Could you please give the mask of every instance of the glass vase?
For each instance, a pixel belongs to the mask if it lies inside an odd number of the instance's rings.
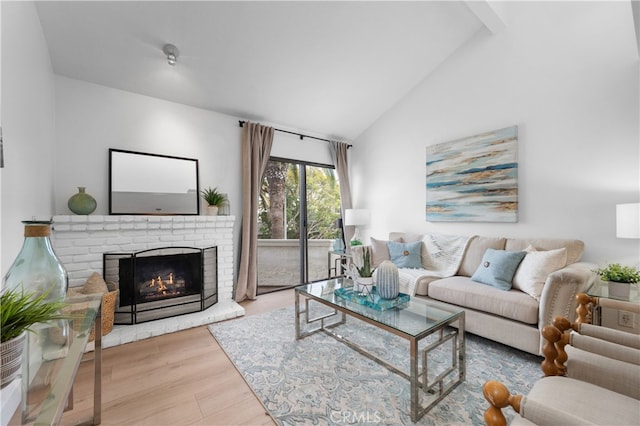
[[[57,301],[65,298],[68,287],[68,276],[64,267],[54,252],[50,239],[51,221],[24,221],[24,241],[21,249],[3,280],[3,290],[15,290],[38,295],[46,294],[45,301]],[[23,362],[23,381],[26,377],[31,384],[43,361],[54,351],[59,351],[67,342],[69,329],[67,320],[59,320],[54,323],[46,325],[38,324],[30,328],[33,333],[28,333],[27,345]]]
[[[78,193],[70,197],[68,201],[68,208],[74,213],[80,215],[88,215],[95,211],[97,206],[97,203],[94,197],[87,193],[85,187],[78,187]]]

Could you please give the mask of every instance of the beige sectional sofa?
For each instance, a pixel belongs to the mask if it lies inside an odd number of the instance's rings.
[[[519,349],[534,354],[541,354],[542,346],[541,330],[557,316],[563,316],[571,319],[575,318],[576,294],[585,290],[592,284],[596,277],[593,271],[597,266],[580,261],[584,248],[583,241],[567,239],[534,239],[476,236],[467,237],[455,275],[443,277],[434,277],[427,268],[429,255],[423,243],[421,249],[422,268],[399,268],[401,286],[411,280],[411,289],[415,297],[424,297],[434,302],[466,308],[466,331]],[[488,250],[527,251],[513,278],[513,287],[507,291],[470,279],[482,264],[489,265],[483,258]],[[391,232],[388,241],[371,239],[372,258],[374,265],[389,258],[389,251],[385,252],[387,241],[413,243],[424,240],[429,235],[421,235]],[[356,264],[363,248],[352,248]]]

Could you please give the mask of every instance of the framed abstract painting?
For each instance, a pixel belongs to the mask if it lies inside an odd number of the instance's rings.
[[[518,174],[517,151],[518,133],[517,125],[448,142],[433,145],[426,147],[426,221],[483,222],[517,222],[518,198]]]

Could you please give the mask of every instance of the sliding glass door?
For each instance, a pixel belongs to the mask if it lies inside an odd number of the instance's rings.
[[[276,158],[272,158],[268,163],[263,180],[259,208],[258,263],[258,294],[322,279],[328,277],[327,256],[334,239],[341,235],[336,225],[340,212],[339,183],[334,168],[330,166]]]

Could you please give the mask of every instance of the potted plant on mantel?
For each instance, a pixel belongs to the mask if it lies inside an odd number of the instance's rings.
[[[207,204],[207,215],[213,216],[217,215],[220,207],[228,201],[225,195],[217,191],[217,188],[213,188],[209,187],[201,191],[201,195]]]
[[[608,293],[610,297],[629,300],[631,285],[640,282],[640,272],[635,268],[628,266],[623,266],[618,263],[612,263],[603,268],[598,269],[595,271],[600,277],[602,281],[608,282]]]
[[[12,289],[7,289],[0,296],[0,354],[2,361],[0,368],[1,381],[0,388],[12,381],[19,373],[22,362],[22,355],[27,331],[31,331],[31,327],[38,323],[44,323],[60,319],[68,318],[61,313],[61,309],[66,305],[61,301],[46,301],[47,292],[39,294]]]

